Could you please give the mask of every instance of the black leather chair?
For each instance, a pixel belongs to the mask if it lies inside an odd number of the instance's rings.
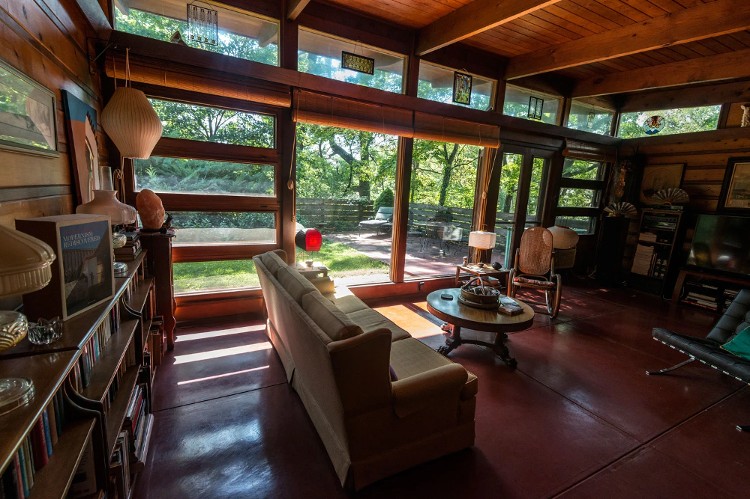
[[[723,350],[720,346],[726,343],[735,335],[750,325],[750,290],[744,288],[737,295],[725,312],[705,338],[698,338],[679,334],[663,328],[654,328],[652,332],[653,338],[687,355],[688,359],[674,366],[656,371],[646,371],[651,375],[659,375],[664,374],[697,360],[745,383],[750,384],[750,361]],[[738,425],[737,429],[741,431],[750,431],[750,425]]]

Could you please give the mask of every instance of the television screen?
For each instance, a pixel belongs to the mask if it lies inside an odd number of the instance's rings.
[[[700,214],[698,216],[687,264],[710,270],[742,274],[750,274],[750,217],[744,217]]]

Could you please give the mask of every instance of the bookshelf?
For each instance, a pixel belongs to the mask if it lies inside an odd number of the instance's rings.
[[[714,273],[698,269],[682,269],[679,273],[673,292],[672,301],[709,310],[718,313],[722,313],[741,289],[750,287],[750,278],[745,278],[741,276],[732,276]]]
[[[673,266],[676,248],[678,248],[681,223],[683,212],[677,210],[644,208],[642,212],[636,248],[631,267],[630,284],[634,287],[647,291],[661,294],[667,291],[674,278]]]
[[[0,354],[0,376],[26,376],[34,382],[35,393],[30,402],[0,417],[0,497],[51,497],[127,497],[146,456],[153,418],[150,414],[150,397],[153,374],[151,359],[153,346],[152,335],[163,332],[155,318],[155,280],[146,273],[146,254],[142,253],[128,263],[127,274],[115,279],[115,292],[112,298],[64,322],[62,339],[50,345],[36,346],[25,340]],[[138,447],[121,445],[135,428],[139,431]],[[135,417],[127,411],[135,405],[144,409]],[[128,466],[112,466],[114,455],[121,463],[124,456]]]

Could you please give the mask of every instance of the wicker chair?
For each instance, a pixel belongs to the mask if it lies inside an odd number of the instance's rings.
[[[545,303],[530,302],[539,305],[546,305],[547,314],[553,318],[557,316],[560,305],[562,285],[560,275],[555,272],[553,249],[553,235],[548,229],[541,227],[533,227],[525,230],[521,239],[520,246],[516,251],[513,267],[510,272],[508,279],[508,295],[514,298],[519,288],[525,288],[539,290],[545,293]]]

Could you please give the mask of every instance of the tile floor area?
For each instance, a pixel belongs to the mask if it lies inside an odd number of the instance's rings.
[[[734,424],[750,422],[750,387],[695,362],[669,376],[649,377],[644,371],[674,364],[683,358],[679,353],[651,339],[651,327],[659,326],[704,336],[715,318],[697,309],[671,306],[652,296],[625,289],[601,289],[587,281],[565,287],[561,314],[555,322],[539,315],[531,329],[509,335],[509,346],[519,365],[515,371],[508,368],[486,348],[464,344],[449,355],[479,376],[475,447],[402,472],[358,492],[357,498],[539,498],[554,497],[577,498],[745,498],[750,487],[750,434],[736,432]],[[146,467],[136,485],[135,498],[345,498],[322,445],[295,392],[286,384],[283,370],[259,322],[178,329],[178,342],[158,371],[154,392],[155,427]],[[434,348],[443,343],[439,322],[427,314],[424,301],[376,304],[377,309]]]

